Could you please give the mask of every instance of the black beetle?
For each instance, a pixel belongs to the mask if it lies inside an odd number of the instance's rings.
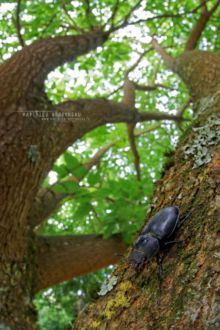
[[[162,265],[163,260],[159,253],[162,248],[169,244],[183,242],[181,241],[177,241],[172,239],[175,233],[181,226],[188,216],[188,215],[180,221],[180,212],[178,206],[172,206],[161,209],[150,221],[144,228],[140,235],[135,243],[134,247],[129,257],[129,264],[135,268],[140,269],[150,260],[155,256],[157,257],[157,261],[159,265],[160,269],[159,276],[161,280],[163,270]]]

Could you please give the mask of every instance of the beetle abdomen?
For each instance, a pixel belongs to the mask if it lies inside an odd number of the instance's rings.
[[[176,228],[179,218],[179,209],[176,205],[172,207],[168,207],[164,208],[157,213],[156,214],[144,228],[142,234],[151,234],[151,235],[156,237],[160,240],[162,240],[166,238],[169,238],[174,232]]]

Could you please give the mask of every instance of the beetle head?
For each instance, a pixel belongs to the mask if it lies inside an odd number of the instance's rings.
[[[147,262],[154,256],[159,252],[159,243],[158,239],[148,234],[144,235],[140,235],[136,242],[135,243],[134,248],[129,258],[129,265],[130,263],[134,268],[142,266],[145,262]]]

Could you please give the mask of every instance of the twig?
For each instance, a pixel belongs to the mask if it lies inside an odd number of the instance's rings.
[[[177,111],[177,116],[180,116],[178,117],[183,118],[183,115],[185,111],[188,107],[192,100],[190,96],[183,104],[180,108],[178,112]],[[177,126],[180,130],[181,131],[183,131],[182,127],[181,122],[177,122],[176,124]]]
[[[123,84],[121,84],[121,85],[108,94],[104,96],[106,97],[104,98],[109,98],[110,97],[123,88]]]
[[[184,113],[184,112],[191,102],[192,100],[190,96],[184,103],[177,113],[177,117],[178,116],[182,117]]]
[[[52,23],[56,17],[57,16],[57,12],[53,14],[47,24],[45,24],[44,28],[41,32],[42,35],[44,35],[44,34],[47,30],[48,28]]]
[[[130,26],[145,22],[152,21],[156,19],[171,18],[175,18],[183,16],[183,14],[164,14],[162,15],[157,15],[153,17],[149,17],[145,19],[139,19],[135,21],[131,22],[129,22],[125,17],[125,19],[122,23],[117,26],[115,26],[109,30],[110,33],[118,30],[127,26]]]
[[[15,21],[16,26],[17,34],[19,42],[22,47],[25,47],[25,43],[23,37],[21,33],[21,29],[20,16],[21,4],[21,0],[17,0],[16,17],[16,23]]]
[[[132,14],[140,5],[142,1],[141,0],[137,2],[137,3],[129,12],[125,17],[118,25],[114,25],[114,19],[117,13],[119,6],[120,0],[117,0],[113,9],[112,15],[110,17],[104,25],[103,27],[107,27],[106,26],[110,21],[111,23],[109,33],[115,32],[116,31],[126,26],[134,25],[150,21],[157,19],[170,18],[178,18],[184,16],[188,14],[192,14],[197,12],[201,6],[207,2],[207,0],[203,0],[200,4],[190,11],[179,14],[166,13],[161,15],[157,15],[153,17],[150,17],[146,19],[139,19],[135,21],[131,22],[129,22],[129,20]]]
[[[149,133],[158,129],[161,128],[161,124],[157,124],[159,123],[155,124],[148,128],[135,133],[135,137],[140,137],[146,134],[147,133]]]
[[[111,29],[114,27],[114,18],[115,18],[118,11],[119,6],[120,2],[120,0],[116,0],[113,10],[112,14],[105,24],[104,27],[109,23],[110,23]]]
[[[140,85],[135,82],[133,82],[136,90],[145,91],[146,91],[150,92],[155,90],[159,88],[162,88],[170,90],[175,90],[174,88],[167,86],[166,86],[162,84],[145,85]]]
[[[137,121],[140,122],[156,120],[155,121],[165,120],[169,120],[177,122],[183,121],[189,121],[186,119],[180,118],[180,117],[176,115],[172,115],[168,113],[164,112],[139,112],[137,115]]]
[[[79,32],[81,33],[85,32],[84,30],[78,27],[76,23],[72,18],[69,13],[69,12],[66,7],[66,3],[65,5],[64,1],[61,2],[61,7],[66,15],[68,17],[72,24],[69,25],[70,24],[68,24],[71,29],[76,30],[74,31]]]
[[[141,4],[142,0],[139,0],[134,7],[131,8],[131,9],[125,17],[118,26],[114,26],[113,24],[110,30],[110,32],[113,32],[119,29],[128,25],[130,25],[129,20],[132,14]]]
[[[150,49],[149,47],[149,49],[145,51],[141,54],[140,55],[136,62],[126,71],[125,76],[129,76],[127,75],[136,68],[139,64],[145,55],[149,52],[153,50],[152,46]]]
[[[170,70],[173,71],[174,60],[165,50],[158,42],[155,38],[152,38],[152,42],[151,42],[153,47],[156,51],[161,57]]]
[[[89,25],[89,26],[91,29],[95,27],[92,22],[91,19],[91,18],[95,16],[93,15],[90,3],[90,0],[84,0],[85,2],[85,15],[87,16],[85,16],[88,21]]]
[[[198,11],[203,5],[207,3],[208,0],[202,0],[204,1],[200,1],[202,2],[192,10],[191,9],[190,13],[194,13]]]
[[[140,182],[141,177],[140,164],[140,159],[135,140],[134,130],[135,126],[135,123],[128,123],[127,126],[128,139],[130,146],[131,151],[133,155],[134,160],[134,164],[137,176],[137,178]],[[124,91],[123,99],[123,103],[133,108],[135,107],[135,89],[133,83],[129,80],[128,75],[128,70],[125,75],[123,93]],[[138,62],[137,60],[136,64],[136,66]]]

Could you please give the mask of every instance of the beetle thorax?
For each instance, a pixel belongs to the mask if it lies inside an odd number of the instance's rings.
[[[135,266],[146,263],[147,262],[154,256],[159,252],[159,243],[158,239],[154,237],[150,234],[145,234],[147,235],[140,235],[136,242],[133,250],[130,257],[130,263]]]

